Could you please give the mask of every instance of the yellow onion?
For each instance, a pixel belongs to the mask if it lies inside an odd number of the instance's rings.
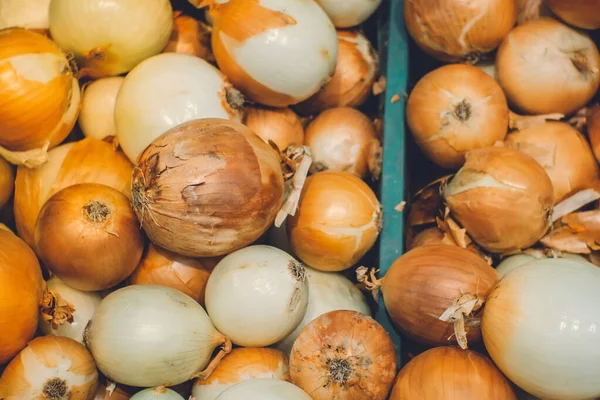
[[[594,104],[590,109],[589,114],[587,120],[587,130],[592,149],[596,158],[596,160],[600,162],[600,104]]]
[[[66,51],[73,54],[81,67],[83,74],[95,78],[122,74],[129,71],[143,60],[161,52],[167,44],[172,31],[173,23],[171,2],[167,0],[154,0],[143,3],[119,0],[84,0],[73,2],[69,0],[54,0],[50,3],[49,18],[49,27],[53,40]]]
[[[10,361],[27,343],[34,335],[37,328],[39,312],[38,307],[42,299],[43,280],[39,263],[33,251],[20,239],[0,223],[0,293],[2,293],[2,300],[0,304],[0,356],[0,365]],[[0,390],[0,398],[4,397]]]
[[[479,256],[468,250],[456,246],[444,245],[430,245],[416,248],[399,257],[392,265],[383,279],[381,289],[386,308],[395,325],[409,337],[421,343],[432,346],[458,343],[465,349],[469,343],[478,342],[481,337],[478,314],[487,298],[487,296],[498,280],[496,271]]]
[[[87,400],[92,398],[96,392],[98,383],[98,373],[92,357],[83,345],[69,338],[53,336],[47,336],[34,339],[10,362],[0,379],[0,398],[4,399]]]
[[[163,52],[170,52],[186,54],[198,57],[206,60],[210,62],[214,62],[214,58],[211,47],[211,28],[192,17],[182,14],[181,11],[175,11],[173,15],[174,20],[173,31],[168,43]]]
[[[89,85],[85,87],[82,99],[82,106],[78,121],[81,129],[85,136],[100,140],[116,135],[116,130],[114,114],[116,98],[124,80],[124,77],[110,77],[96,80]]]
[[[546,232],[550,226],[549,216],[552,212],[554,200],[552,183],[545,170],[533,158],[518,150],[500,147],[493,147],[467,152],[465,164],[442,190],[445,201],[453,216],[463,227],[474,241],[484,249],[496,253],[505,253],[527,248],[537,242]]]
[[[2,156],[13,164],[24,164],[34,168],[45,161],[45,149],[55,147],[67,137],[76,122],[79,111],[80,101],[79,85],[66,55],[49,39],[41,34],[19,28],[11,28],[0,31],[0,98],[4,99],[0,107],[0,146],[17,153],[2,152]],[[38,149],[38,152],[25,152]]]
[[[279,350],[268,348],[236,348],[224,358],[208,378],[195,381],[192,391],[192,395],[198,399],[207,400],[216,400],[221,393],[230,387],[240,382],[251,379],[273,379],[289,381],[290,379],[287,356]]]
[[[368,117],[356,109],[345,107],[327,109],[310,123],[306,130],[305,143],[310,149],[313,159],[310,171],[314,173],[327,170],[344,171],[352,173],[362,178],[366,178],[369,174],[378,177],[380,169],[382,150],[374,125]]]
[[[238,0],[219,5],[217,17],[214,24],[212,39],[213,52],[220,69],[239,90],[251,100],[271,107],[282,107],[299,103],[316,93],[330,78],[334,73],[338,49],[337,37],[333,24],[318,4],[314,1],[282,0],[274,0],[267,3],[251,0]]]
[[[498,0],[478,0],[471,2],[457,2],[453,0],[412,0],[404,2],[404,13],[406,25],[409,33],[422,50],[440,60],[447,61],[477,60],[481,54],[493,51],[515,24],[517,16],[517,7],[515,1]]]
[[[442,66],[427,74],[419,81],[409,96],[406,113],[408,126],[417,144],[430,160],[445,168],[459,168],[464,162],[465,153],[471,150],[486,147],[504,139],[508,129],[509,111],[505,96],[497,82],[491,77],[476,67],[459,64]]]
[[[362,399],[379,400],[386,399],[396,374],[397,361],[393,344],[386,331],[372,318],[356,311],[340,310],[327,313],[314,320],[303,329],[294,344],[290,358],[290,371],[292,383],[309,393],[313,400],[337,399],[342,400]]]
[[[432,399],[455,400],[518,400],[509,382],[488,358],[474,351],[461,349],[454,347],[438,347],[420,354],[411,360],[400,372],[395,383],[389,400],[415,400]]]
[[[0,157],[0,209],[5,205],[13,194],[15,174],[11,166],[7,161]]]
[[[49,16],[48,18],[50,0],[3,0],[0,10],[0,30],[5,28],[16,27],[24,28],[42,33],[48,30],[49,24]]]
[[[126,279],[135,269],[142,257],[144,246],[143,236],[139,228],[139,224],[126,196],[117,190],[108,186],[94,183],[83,183],[70,186],[61,190],[50,197],[41,209],[36,223],[34,236],[35,248],[45,266],[55,275],[71,287],[85,291],[97,291],[111,288]]]
[[[317,2],[325,11],[337,28],[344,28],[353,27],[359,25],[368,19],[372,15],[373,15],[381,3],[381,0],[373,0],[369,1],[357,0],[347,0],[342,2],[335,0],[317,0]]]
[[[303,187],[297,212],[287,220],[288,236],[293,251],[302,261],[314,269],[333,272],[348,269],[360,260],[373,246],[381,230],[382,218],[382,208],[371,188],[358,177],[348,172],[324,171],[308,177]]]
[[[178,290],[204,305],[206,286],[210,275],[220,258],[215,258],[195,259],[178,255],[150,244],[149,245],[141,261],[136,269],[129,279],[130,283],[136,285],[160,285],[170,287]]]
[[[509,134],[504,142],[508,147],[520,150],[535,159],[546,171],[552,182],[554,190],[554,200],[556,204],[564,199],[569,193],[586,188],[600,177],[597,162],[585,137],[570,125],[560,122],[548,122]]]
[[[497,52],[496,61],[498,80],[510,103],[523,112],[531,114],[543,114],[554,113],[569,114],[584,106],[597,92],[600,82],[600,55],[596,46],[589,36],[550,18],[543,18],[528,22],[517,27],[507,35]]]
[[[354,107],[361,106],[367,99],[371,93],[373,84],[377,76],[379,65],[378,55],[367,38],[358,31],[347,31],[339,30],[337,34],[338,38],[338,54],[336,67],[333,77],[320,91],[294,108],[305,114],[317,113],[333,107]]]
[[[245,125],[266,142],[270,140],[274,142],[280,150],[284,150],[292,144],[299,145],[304,145],[304,128],[298,115],[288,108],[268,108],[257,106],[246,107]]]
[[[80,183],[97,183],[110,186],[130,197],[132,166],[123,153],[116,150],[111,143],[88,138],[77,142],[64,144],[48,153],[48,162],[35,169],[19,167],[17,171],[15,185],[14,211],[17,230],[21,238],[33,247],[33,236],[36,221],[40,210],[48,198],[63,188]]]
[[[212,257],[226,254],[251,244],[264,234],[274,220],[283,203],[284,183],[278,157],[271,147],[243,125],[223,119],[203,119],[190,121],[167,131],[143,151],[134,170],[132,183],[133,207],[147,235],[154,244],[179,254],[194,257]]]
[[[600,14],[598,11],[600,8],[600,1],[596,0],[573,0],[566,2],[562,0],[547,0],[548,5],[554,14],[569,24],[579,28],[594,30],[600,28]]]

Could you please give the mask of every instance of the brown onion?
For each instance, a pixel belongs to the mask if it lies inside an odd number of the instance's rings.
[[[477,245],[473,242],[467,243],[465,247],[458,243],[451,234],[444,231],[438,227],[431,227],[421,231],[408,240],[407,245],[408,250],[423,246],[440,245],[457,245],[470,251],[484,258],[484,255]]]
[[[304,128],[298,115],[288,108],[269,108],[257,106],[250,106],[245,108],[246,112],[245,125],[266,142],[272,140],[280,150],[284,150],[293,144],[298,145],[304,144]]]
[[[386,399],[396,373],[397,362],[394,346],[386,331],[372,318],[356,311],[342,310],[326,313],[309,323],[301,332],[294,344],[290,357],[290,370],[292,383],[309,393],[313,400],[349,400],[358,399],[381,400]]]
[[[160,285],[170,287],[178,290],[194,299],[204,306],[205,292],[208,279],[213,269],[221,258],[212,258],[196,259],[178,255],[150,244],[149,245],[141,261],[136,269],[129,279],[130,283],[136,285]]]
[[[0,209],[5,205],[13,194],[14,186],[14,181],[15,175],[13,170],[11,166],[4,158],[0,157]]]
[[[509,382],[488,358],[474,351],[461,349],[454,347],[438,347],[424,352],[412,359],[400,372],[395,383],[389,400],[417,400],[432,399],[455,400],[516,400],[517,398]]]
[[[585,188],[600,177],[598,165],[596,160],[585,137],[574,128],[568,124],[560,122],[546,122],[508,135],[505,142],[508,147],[520,150],[535,159],[546,171],[552,182],[554,190],[554,200],[556,204],[564,199],[568,193]]]
[[[208,26],[192,17],[185,15],[180,11],[175,11],[173,15],[174,19],[173,31],[166,47],[162,52],[170,52],[186,54],[198,57],[206,60],[210,62],[214,62],[214,58],[211,47],[211,33],[212,29]]]
[[[487,74],[476,67],[459,64],[442,66],[426,75],[417,83],[407,102],[407,123],[416,143],[430,160],[445,168],[459,168],[464,162],[465,153],[471,150],[486,147],[504,139],[508,129],[509,111],[505,96],[497,82]]]
[[[142,152],[133,174],[133,206],[146,233],[154,244],[179,254],[194,257],[212,257],[226,254],[246,246],[258,239],[270,227],[283,203],[284,183],[278,157],[272,148],[246,127],[235,122],[219,119],[202,119],[184,123],[168,131],[157,139]]]
[[[543,168],[531,157],[517,150],[500,147],[493,147],[467,152],[465,164],[442,190],[445,201],[455,219],[462,225],[473,240],[483,248],[493,253],[504,253],[528,248],[540,239],[548,230],[554,201],[552,182]]]
[[[569,114],[584,106],[597,92],[600,82],[600,55],[596,46],[589,36],[550,18],[543,18],[528,22],[517,27],[507,35],[497,52],[496,63],[498,80],[510,103],[523,112],[531,114],[545,114],[554,113]]]
[[[579,28],[592,30],[600,28],[600,1],[596,0],[572,0],[568,1],[560,0],[547,0],[548,5],[554,14],[569,24]]]
[[[498,46],[504,37],[514,26],[517,16],[517,7],[515,1],[495,0],[479,0],[468,2],[457,2],[453,0],[412,0],[404,2],[404,13],[406,25],[409,33],[422,50],[440,60],[447,61],[477,60],[481,54],[490,52]]]
[[[596,158],[596,160],[600,162],[600,104],[595,104],[590,108],[588,117],[587,118],[587,130],[592,149]]]
[[[36,249],[45,266],[60,279],[73,288],[86,291],[95,291],[104,290],[114,286],[126,279],[135,269],[142,257],[144,242],[137,220],[126,196],[111,187],[99,184],[85,183],[70,186],[58,192],[48,199],[40,211],[35,228],[34,240]]]

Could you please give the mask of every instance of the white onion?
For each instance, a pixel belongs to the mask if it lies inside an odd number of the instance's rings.
[[[167,388],[159,387],[157,388],[149,388],[141,391],[132,396],[129,400],[184,400],[184,398],[176,392]]]
[[[50,4],[49,17],[50,32],[54,41],[67,52],[74,54],[84,73],[94,77],[118,75],[129,71],[145,59],[161,52],[167,44],[171,35],[173,26],[172,6],[169,0],[149,0],[145,1],[131,0],[52,0]]]
[[[486,303],[481,324],[485,346],[494,362],[510,380],[529,393],[543,399],[569,400],[594,399],[600,396],[600,309],[600,269],[592,264],[565,259],[550,259],[533,261],[524,268],[517,268],[503,278],[491,292]]]
[[[116,131],[114,114],[116,98],[124,79],[123,77],[110,77],[97,80],[93,82],[85,88],[82,98],[82,106],[79,117],[79,125],[85,136],[101,140],[107,137],[116,136]]]
[[[301,389],[294,385],[285,381],[266,379],[256,379],[254,380],[248,380],[237,384],[223,392],[216,400],[311,400],[311,397]]]
[[[0,29],[12,27],[20,27],[35,30],[47,30],[49,25],[49,5],[51,0],[2,0],[0,3]]]
[[[342,310],[347,310],[356,311],[371,316],[371,310],[362,293],[351,281],[341,274],[333,272],[323,272],[307,267],[306,268],[309,289],[308,306],[304,318],[298,327],[289,335],[283,340],[278,343],[276,347],[289,355],[294,342],[304,327],[309,323],[322,315],[331,311]]]
[[[377,9],[381,3],[381,0],[316,0],[328,15],[337,28],[347,28],[356,26],[362,23],[370,17]]]
[[[263,245],[254,245],[231,253],[219,262],[211,274],[207,285],[205,299],[207,310],[216,328],[232,340],[235,344],[246,347],[263,347],[271,345],[286,337],[299,325],[306,312],[308,300],[308,286],[305,267],[299,262],[287,253],[274,247]]]
[[[496,270],[500,279],[501,279],[513,270],[517,268],[530,263],[534,261],[546,258],[543,254],[520,253],[512,256],[508,257],[498,264]],[[583,256],[575,254],[566,253],[562,253],[561,257],[563,258],[586,263],[588,262]]]
[[[241,110],[243,100],[239,92],[232,88],[225,77],[214,67],[204,60],[190,55],[173,53],[165,53],[150,58],[140,64],[128,74],[118,94],[115,107],[115,117],[117,136],[120,146],[131,161],[135,163],[139,154],[155,139],[173,127],[191,120],[205,118],[216,118],[229,119],[241,122],[243,116]]]

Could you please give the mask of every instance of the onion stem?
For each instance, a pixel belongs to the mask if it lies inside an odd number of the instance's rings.
[[[291,179],[291,188],[284,203],[278,213],[275,220],[275,227],[279,228],[286,219],[288,215],[294,216],[297,210],[301,192],[307,177],[312,161],[312,156],[310,150],[307,146],[290,146],[282,156],[289,167],[291,161],[294,171],[292,176],[287,179]]]
[[[197,378],[200,379],[207,379],[219,364],[225,356],[231,353],[233,346],[231,340],[223,336],[223,341],[221,345],[221,349],[215,357],[208,365],[204,370],[197,373],[192,376],[191,379]]]
[[[523,130],[529,128],[533,126],[541,125],[550,120],[557,121],[561,120],[564,116],[564,114],[556,113],[547,114],[530,116],[526,116],[520,115],[510,111],[509,114],[509,129]]]
[[[76,310],[73,304],[70,303],[63,299],[60,294],[52,290],[48,290],[44,294],[40,309],[43,320],[52,326],[56,330],[61,325],[74,322],[74,313]]]
[[[17,166],[22,165],[28,168],[36,168],[47,162],[48,158],[48,149],[51,141],[46,141],[43,147],[19,152],[13,152],[1,146],[0,147],[0,156],[10,163]]]
[[[453,322],[454,326],[454,334],[460,347],[464,350],[468,348],[467,336],[465,328],[465,317],[469,316],[474,311],[480,308],[482,303],[480,299],[475,294],[467,293],[458,297],[452,306],[447,309],[439,318],[442,321],[449,322]],[[472,325],[474,321],[469,320],[468,325]]]

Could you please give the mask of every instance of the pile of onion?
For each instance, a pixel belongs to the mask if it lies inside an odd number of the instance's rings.
[[[80,88],[68,58],[51,40],[41,34],[19,28],[11,28],[0,31],[0,98],[4,99],[0,107],[0,156],[15,164],[23,164],[33,168],[46,162],[46,150],[56,146],[66,138],[75,124],[79,112],[80,98]]]
[[[517,398],[509,382],[488,358],[474,351],[461,349],[454,347],[437,347],[420,354],[411,360],[399,373],[390,396],[390,400],[415,400],[432,399],[455,400],[478,400],[482,399],[495,400],[516,400]]]
[[[14,187],[14,183],[15,175],[12,167],[4,158],[0,157],[0,209],[6,204],[11,197],[13,193]]]
[[[219,396],[216,400],[255,400],[274,399],[297,400],[309,400],[314,399],[301,389],[286,381],[269,379],[253,379],[246,380],[235,385],[228,389]]]
[[[174,21],[173,31],[168,43],[163,52],[171,52],[192,55],[206,60],[210,62],[214,62],[214,58],[211,47],[211,27],[189,16],[182,14],[181,11],[175,11],[173,15]]]
[[[274,0],[267,3],[255,1],[230,1],[218,6],[218,16],[214,22],[212,38],[212,48],[219,67],[236,88],[240,89],[250,100],[267,106],[282,107],[298,103],[310,97],[323,87],[334,73],[338,50],[336,31],[330,19],[316,2]]]
[[[133,174],[133,206],[146,233],[154,244],[179,254],[194,257],[212,257],[226,254],[249,245],[263,235],[272,223],[283,203],[284,183],[277,153],[267,144],[246,127],[237,123],[219,119],[202,119],[184,123],[170,130],[155,140],[141,155]]]
[[[224,358],[208,378],[197,380],[194,384],[192,391],[192,395],[198,399],[207,400],[215,400],[223,392],[229,388],[240,382],[252,379],[271,379],[289,381],[290,379],[288,364],[288,360],[285,354],[276,349],[266,348],[236,348]]]
[[[298,115],[288,108],[268,108],[257,106],[250,106],[245,108],[245,125],[266,142],[273,141],[280,150],[284,150],[291,145],[304,145],[304,128]]]
[[[407,30],[420,48],[425,52],[442,61],[476,61],[483,54],[493,51],[514,26],[517,18],[517,6],[515,1],[495,0],[478,0],[470,2],[457,2],[453,0],[413,0],[404,2],[404,13]]]
[[[0,379],[0,397],[5,399],[88,400],[92,398],[96,392],[98,383],[98,373],[92,357],[83,345],[69,338],[53,336],[47,336],[34,339],[10,362]]]
[[[600,4],[597,0],[572,0],[568,2],[565,2],[561,0],[547,0],[548,5],[554,14],[569,24],[579,28],[592,30],[600,28],[600,14],[598,11]]]
[[[587,104],[597,92],[600,82],[600,55],[596,46],[589,36],[551,18],[543,18],[528,22],[517,27],[508,34],[497,52],[496,61],[498,80],[510,103],[523,112],[531,114],[544,114],[553,113],[570,114]]]
[[[174,391],[170,389],[161,386],[156,388],[149,388],[141,391],[132,396],[130,400],[185,400],[181,395]]]
[[[397,361],[394,346],[386,331],[372,318],[356,311],[340,310],[327,313],[309,323],[302,331],[295,342],[290,357],[290,372],[293,383],[310,394],[313,400],[337,399],[342,400],[362,399],[381,400],[386,399],[396,374]]]
[[[592,149],[596,158],[596,160],[600,160],[600,104],[595,104],[590,108],[588,117],[587,118],[587,129],[588,137],[590,141]]]
[[[368,19],[372,15],[373,15],[381,3],[381,0],[361,1],[363,0],[347,0],[342,2],[335,0],[317,0],[317,2],[324,10],[337,28],[349,28],[359,25]]]
[[[124,80],[124,77],[109,77],[94,81],[83,89],[82,106],[78,121],[83,134],[87,137],[91,137],[100,140],[116,135],[116,130],[114,114],[115,108],[116,98]]]
[[[527,392],[539,398],[569,400],[598,398],[600,394],[598,351],[600,340],[597,333],[597,323],[600,319],[600,293],[597,289],[600,284],[600,269],[592,264],[568,259],[550,258],[532,262],[505,275],[490,294],[482,318],[482,332],[486,348],[494,362],[509,379]]]
[[[503,91],[494,79],[476,67],[460,64],[453,64],[441,67],[425,75],[417,84],[411,93],[407,103],[407,120],[408,126],[417,144],[429,159],[442,167],[456,169],[464,163],[465,152],[493,145],[495,142],[503,140],[508,130],[509,110]]]
[[[173,127],[191,120],[205,118],[221,118],[242,121],[243,96],[231,86],[223,74],[205,60],[187,54],[165,53],[150,58],[140,64],[127,75],[118,94],[115,106],[115,120],[118,141],[123,150],[132,162],[136,162],[140,154],[155,139]]]
[[[49,24],[49,16],[48,18],[50,0],[4,0],[0,9],[0,29],[15,27],[19,27],[44,33],[48,30]]]
[[[39,312],[38,308],[42,299],[43,289],[43,281],[40,266],[34,253],[25,243],[0,223],[0,293],[2,293],[2,300],[0,304],[0,332],[0,365],[10,361],[27,343],[34,335],[37,329]]]
[[[476,243],[486,250],[496,253],[505,253],[528,248],[539,240],[548,231],[554,200],[552,182],[543,168],[532,158],[521,151],[502,147],[491,147],[472,151],[466,154],[466,162],[449,183],[442,188],[444,199],[453,216],[462,226]]]
[[[338,54],[336,67],[333,77],[320,91],[295,107],[304,114],[314,114],[335,107],[354,107],[361,106],[367,99],[371,93],[373,84],[377,76],[379,64],[379,57],[369,41],[360,31],[345,31],[341,30],[337,32],[338,38]],[[365,3],[377,3],[377,1],[371,1]]]

